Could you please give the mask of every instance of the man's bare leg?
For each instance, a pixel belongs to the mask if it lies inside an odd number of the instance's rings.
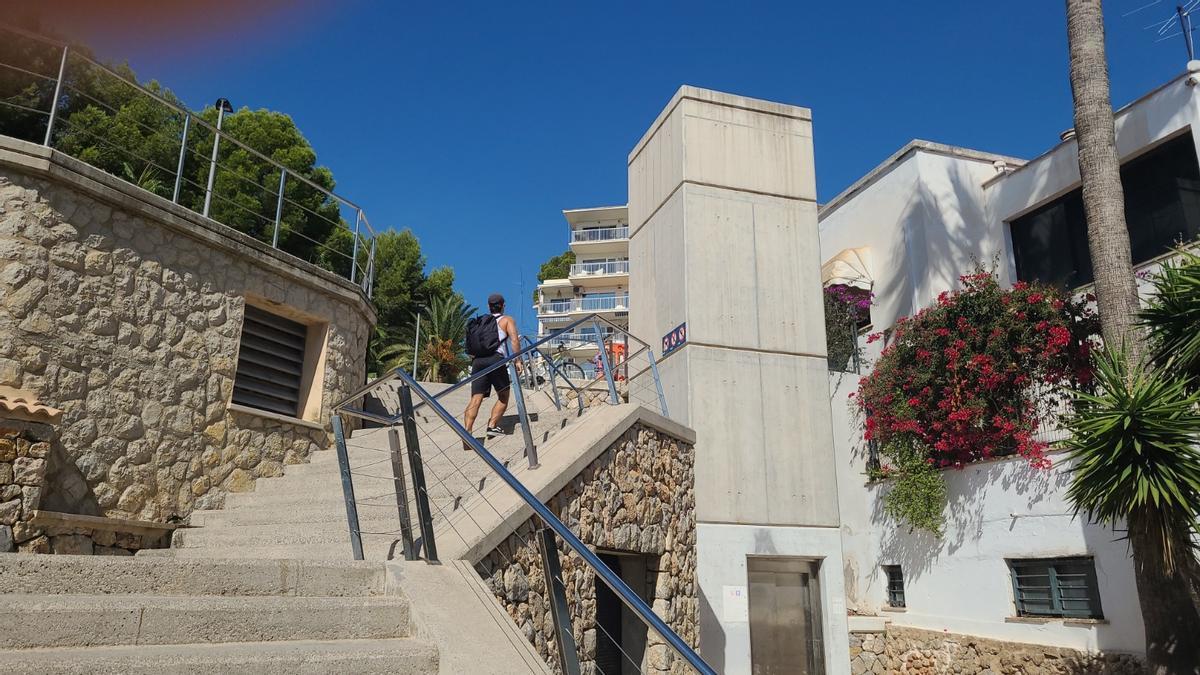
[[[497,391],[497,400],[492,409],[489,419],[488,428],[493,428],[498,426],[500,420],[506,410],[509,399],[510,389],[505,389],[501,391]]]
[[[476,418],[484,398],[484,394],[475,394],[471,396],[464,414],[464,425],[468,433],[473,435],[473,429]],[[470,449],[468,443],[464,440],[463,445],[466,450]]]

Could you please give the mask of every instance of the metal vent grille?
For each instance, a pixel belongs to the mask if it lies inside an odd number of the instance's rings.
[[[290,416],[298,415],[307,331],[306,326],[246,304],[232,401],[233,403]]]

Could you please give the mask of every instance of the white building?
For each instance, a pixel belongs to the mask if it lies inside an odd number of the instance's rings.
[[[546,335],[587,314],[598,314],[622,328],[628,328],[629,296],[629,242],[628,209],[624,205],[562,211],[569,227],[568,249],[576,254],[576,262],[570,267],[567,279],[546,279],[537,288],[538,299],[535,304],[539,335]],[[597,332],[594,326],[584,325],[571,332],[570,338],[551,344],[556,360],[560,358],[579,364],[584,372],[590,374],[590,360],[598,351]],[[614,332],[611,326],[599,325],[599,333],[607,337]],[[623,343],[623,336],[617,335],[612,339]]]
[[[912,532],[883,515],[880,498],[887,485],[866,481],[867,450],[847,398],[860,381],[856,373],[830,373],[848,608],[859,613],[886,616],[894,625],[1093,651],[1144,652],[1144,633],[1129,551],[1119,534],[1075,516],[1065,497],[1069,467],[1060,460],[1050,472],[1035,470],[1019,457],[989,461],[946,472],[949,494],[944,538]],[[1064,140],[1030,162],[922,141],[911,142],[820,209],[820,232],[824,281],[869,287],[876,295],[867,332],[885,331],[897,320],[933,303],[939,292],[959,287],[958,277],[980,263],[997,262],[1000,281],[1038,280],[1083,290],[1092,280],[1081,201],[1076,143],[1069,133]],[[1116,134],[1135,266],[1144,269],[1161,261],[1176,240],[1195,240],[1200,233],[1200,168],[1193,128],[1200,120],[1200,109],[1191,75],[1184,74],[1116,112]],[[1064,611],[1059,599],[1039,607],[1017,606],[1014,572],[1024,564],[1080,572],[1099,601],[1083,611]],[[865,345],[867,369],[882,344]]]

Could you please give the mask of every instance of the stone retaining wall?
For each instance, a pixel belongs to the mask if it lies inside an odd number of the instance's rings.
[[[639,423],[630,428],[547,504],[589,547],[653,555],[655,576],[646,586],[653,589],[652,607],[683,639],[695,646],[698,640],[694,497],[694,452],[692,446],[656,429]],[[557,669],[557,649],[533,518],[519,526],[518,530],[477,564],[476,568],[540,655]],[[574,553],[560,552],[575,638],[585,673],[592,670],[599,638],[596,620],[596,580],[593,572]],[[650,630],[641,672],[689,672],[689,668]]]
[[[15,146],[0,160],[0,383],[37,392],[45,402],[63,411],[60,432],[66,460],[55,470],[47,488],[57,500],[53,510],[159,522],[187,516],[193,508],[218,508],[226,492],[250,490],[258,477],[279,475],[285,463],[301,462],[328,442],[328,408],[365,379],[365,352],[374,313],[355,287],[250,239],[59,154],[3,138]],[[319,418],[304,424],[229,409],[246,297],[280,305],[328,323]]]
[[[49,542],[31,522],[39,506],[53,427],[45,424],[0,419],[0,554],[17,550],[24,552],[49,552]]]
[[[1000,675],[1141,675],[1145,670],[1139,657],[1125,654],[1090,654],[1066,648],[1000,641],[986,638],[893,626],[888,626],[884,632],[855,632],[850,635],[851,675],[898,673],[917,675],[932,675],[946,673]]]

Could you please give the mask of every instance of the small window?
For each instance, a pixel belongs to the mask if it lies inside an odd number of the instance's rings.
[[[247,304],[245,309],[232,403],[293,417],[299,416],[304,382],[304,371],[308,329],[305,325]]]
[[[901,565],[884,565],[883,567],[887,580],[887,599],[889,607],[902,608],[906,607],[903,573]]]
[[[1016,608],[1019,616],[1103,619],[1093,557],[1074,557],[1070,558],[1009,560],[1013,584]]]

